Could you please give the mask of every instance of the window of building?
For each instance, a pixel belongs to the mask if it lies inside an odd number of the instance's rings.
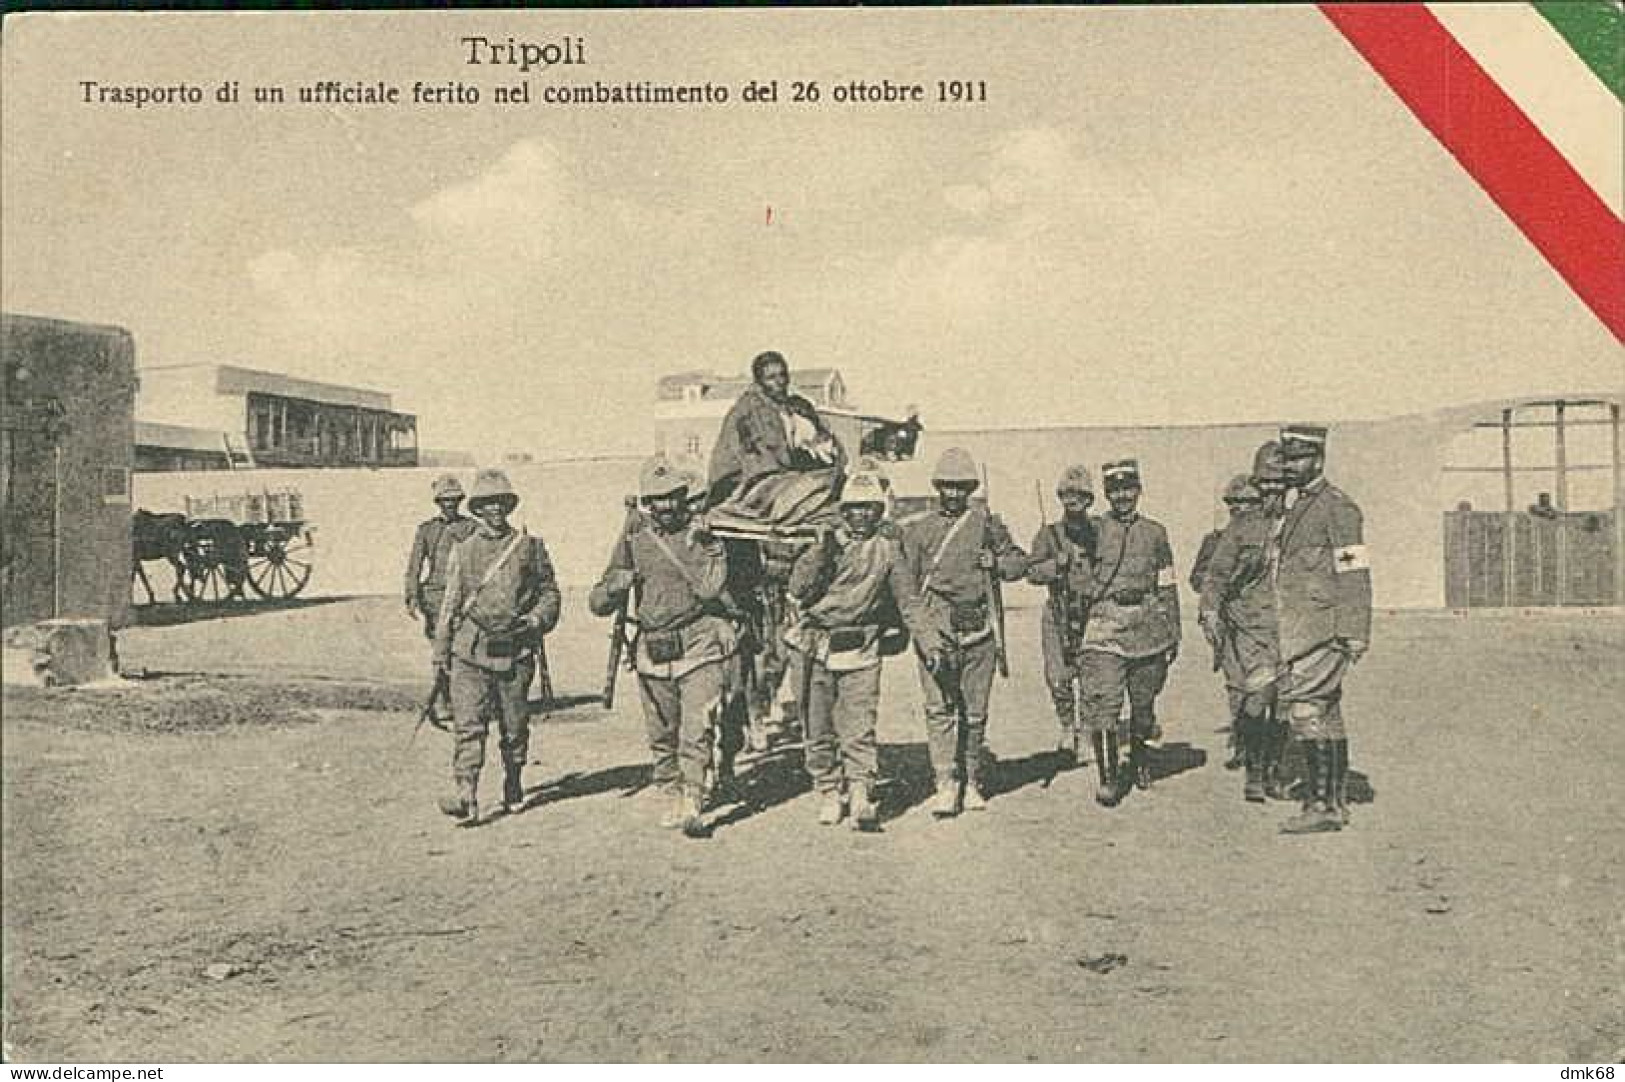
[[[686,439],[684,445],[684,453],[690,456],[697,457],[701,454],[701,440],[699,436],[691,434]]]

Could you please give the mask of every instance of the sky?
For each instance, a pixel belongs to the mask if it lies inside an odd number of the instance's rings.
[[[9,311],[124,325],[135,334],[139,365],[226,362],[388,391],[418,417],[423,446],[487,453],[521,450],[548,457],[635,453],[650,447],[653,385],[660,374],[696,368],[738,373],[763,349],[778,349],[796,366],[839,366],[860,407],[889,414],[917,404],[928,427],[1182,423],[1371,417],[1520,394],[1619,390],[1621,346],[1314,7],[1015,9],[618,12],[614,11],[39,15],[7,18],[0,41],[0,303]],[[83,102],[83,79],[110,86],[193,83],[212,93],[223,79],[287,88],[322,80],[477,84],[480,106],[216,105],[140,108]],[[599,80],[721,83],[732,92],[724,107],[544,105],[541,88]],[[521,80],[514,69],[467,65],[462,35],[546,42],[580,37],[586,63],[528,73],[530,105],[493,105],[492,88]],[[832,89],[852,81],[985,80],[985,104],[836,104]],[[739,93],[748,80],[779,80],[778,104],[746,105]],[[818,82],[818,104],[789,102],[794,80]]]

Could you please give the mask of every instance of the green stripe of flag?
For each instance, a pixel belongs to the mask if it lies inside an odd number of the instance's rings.
[[[1608,0],[1538,0],[1532,5],[1550,24],[1615,96],[1625,103],[1625,16],[1618,5]]]

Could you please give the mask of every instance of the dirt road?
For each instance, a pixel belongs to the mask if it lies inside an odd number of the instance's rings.
[[[923,733],[911,666],[888,671],[881,732],[892,816],[876,836],[814,825],[814,804],[782,757],[757,764],[750,783],[758,803],[727,814],[707,841],[660,831],[642,781],[641,723],[630,684],[614,714],[577,704],[539,727],[527,812],[456,830],[432,808],[446,774],[446,738],[427,729],[408,747],[410,701],[424,646],[389,601],[365,598],[129,632],[120,641],[126,667],[217,675],[154,678],[125,693],[7,694],[4,726],[4,1035],[7,1059],[100,1061],[433,1060],[1617,1060],[1625,1043],[1625,917],[1620,913],[1625,622],[1616,617],[1378,617],[1374,650],[1349,683],[1353,760],[1375,792],[1342,835],[1290,839],[1275,832],[1288,807],[1244,805],[1238,776],[1223,770],[1222,698],[1194,639],[1163,700],[1165,778],[1110,812],[1092,804],[1084,770],[1054,774],[1053,725],[1038,674],[1034,610],[1011,612],[1015,678],[996,687],[992,737],[1006,789],[986,813],[938,823],[927,814]],[[593,695],[602,673],[603,629],[571,598],[565,630],[550,642],[560,692]]]

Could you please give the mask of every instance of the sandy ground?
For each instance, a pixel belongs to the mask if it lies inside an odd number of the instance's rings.
[[[659,810],[644,791],[641,722],[629,682],[614,713],[578,703],[539,726],[527,812],[456,830],[432,808],[447,773],[447,738],[427,728],[409,743],[422,642],[391,601],[367,597],[135,629],[120,639],[125,668],[154,674],[124,692],[7,693],[3,737],[4,1036],[7,1059],[56,1061],[695,1060],[1615,1061],[1625,1045],[1625,919],[1620,906],[1625,621],[1617,617],[1384,617],[1349,689],[1354,763],[1371,788],[1345,833],[1305,839],[1277,835],[1287,805],[1244,805],[1238,775],[1223,770],[1222,695],[1194,643],[1163,699],[1165,777],[1112,811],[1094,805],[1085,770],[1055,774],[1053,725],[1038,674],[1034,610],[1011,612],[1015,678],[996,687],[992,743],[1005,765],[989,812],[936,823],[923,808],[927,771],[912,665],[888,670],[881,731],[891,817],[878,835],[815,826],[813,802],[782,755],[746,768],[754,803],[723,811],[712,838],[692,841],[654,826]],[[588,619],[577,595],[551,648],[560,693],[595,696],[602,678],[604,624]]]

